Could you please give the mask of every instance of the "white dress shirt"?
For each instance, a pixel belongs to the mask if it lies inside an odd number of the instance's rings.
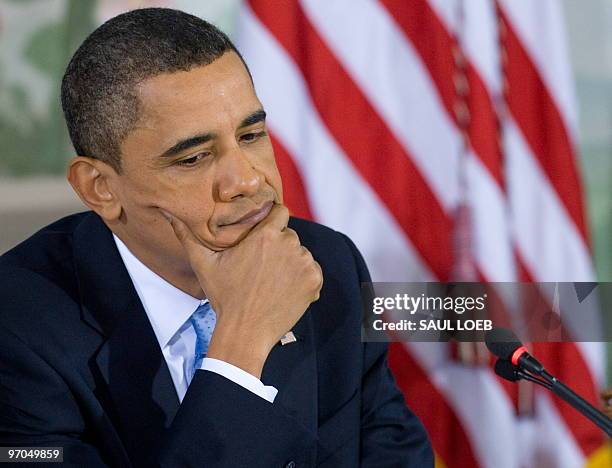
[[[181,402],[186,394],[189,383],[187,379],[194,364],[196,336],[195,331],[189,319],[199,306],[207,301],[195,298],[176,288],[147,267],[131,253],[127,247],[117,236],[113,235],[117,247],[151,324],[170,372],[176,391]],[[211,358],[204,358],[200,369],[216,373],[230,380],[273,404],[278,390],[271,386],[265,386],[259,379],[245,371],[224,361]]]

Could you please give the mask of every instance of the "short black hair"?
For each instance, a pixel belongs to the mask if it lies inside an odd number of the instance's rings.
[[[71,141],[77,154],[102,160],[121,172],[121,143],[137,122],[139,117],[139,102],[136,92],[136,85],[144,80],[161,74],[189,70],[198,66],[208,65],[228,51],[234,51],[244,61],[235,47],[226,35],[213,25],[200,18],[177,10],[165,8],[144,8],[127,12],[110,19],[88,36],[72,57],[64,74],[61,86],[61,96],[62,106]]]

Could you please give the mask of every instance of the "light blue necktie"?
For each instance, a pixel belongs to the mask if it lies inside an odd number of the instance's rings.
[[[212,309],[210,304],[208,301],[203,304],[201,304],[191,316],[190,321],[196,333],[195,356],[191,377],[192,379],[195,374],[195,371],[200,368],[203,360],[207,353],[210,341],[216,322],[216,314]]]

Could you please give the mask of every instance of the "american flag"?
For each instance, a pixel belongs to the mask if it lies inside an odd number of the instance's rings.
[[[548,281],[595,281],[576,150],[577,118],[560,0],[248,0],[240,8],[236,41],[252,72],[259,97],[268,113],[268,123],[284,185],[285,200],[295,216],[312,219],[349,234],[363,253],[375,282],[472,280],[489,282]],[[432,439],[439,467],[579,467],[601,456],[604,439],[601,432],[564,403],[539,389],[507,385],[495,376],[489,365],[478,365],[479,347],[461,349],[440,343],[398,343],[391,346],[389,361],[409,405],[421,417]],[[549,369],[595,405],[604,379],[604,349],[601,343],[534,343],[535,351]]]

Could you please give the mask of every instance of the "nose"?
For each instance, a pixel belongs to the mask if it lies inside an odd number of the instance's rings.
[[[258,192],[263,179],[262,174],[254,168],[250,160],[239,146],[227,151],[219,161],[218,176],[218,195],[221,201],[231,201],[236,198],[252,196]]]

